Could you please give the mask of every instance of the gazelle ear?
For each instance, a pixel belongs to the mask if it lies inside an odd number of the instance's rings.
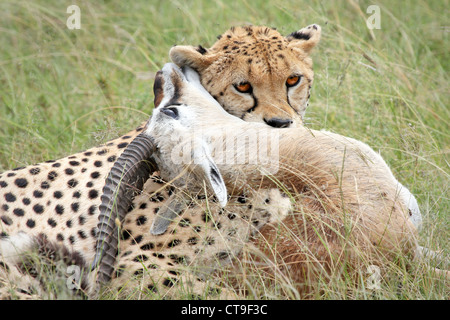
[[[201,71],[207,68],[214,60],[216,56],[215,54],[209,54],[207,49],[206,49],[201,46],[196,47],[192,46],[175,46],[170,49],[169,55],[172,61],[180,67],[189,66],[197,71]]]
[[[218,168],[211,155],[209,148],[206,143],[198,142],[199,146],[194,147],[193,158],[194,165],[198,165],[196,172],[203,176],[204,180],[208,182],[220,204],[223,208],[227,203],[227,189],[221,174]]]
[[[172,63],[166,63],[161,70],[156,73],[153,87],[154,97],[154,105],[157,109],[163,100],[167,103],[176,104],[178,101],[179,95],[178,93],[182,86],[183,82],[187,81],[182,71],[179,67]]]
[[[294,32],[290,34],[286,37],[289,42],[289,47],[297,48],[309,55],[312,49],[320,42],[321,34],[321,28],[318,24],[313,24]]]
[[[153,87],[154,97],[154,107],[157,108],[163,99],[164,97],[164,77],[162,72],[161,70],[156,73]]]

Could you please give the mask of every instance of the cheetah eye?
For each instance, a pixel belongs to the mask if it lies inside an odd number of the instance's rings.
[[[243,83],[235,84],[234,86],[236,90],[242,93],[251,93],[252,91],[252,86],[247,82],[241,82]]]
[[[298,84],[301,78],[301,76],[299,75],[293,75],[289,77],[288,78],[286,81],[286,86],[288,87],[292,87]]]

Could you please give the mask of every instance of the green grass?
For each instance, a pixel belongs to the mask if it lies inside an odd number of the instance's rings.
[[[173,44],[211,45],[217,36],[233,25],[252,24],[276,27],[284,35],[314,22],[323,27],[322,41],[313,54],[316,74],[306,124],[315,129],[323,128],[362,140],[381,152],[397,178],[416,195],[425,218],[424,229],[421,235],[421,244],[448,253],[449,225],[449,129],[450,118],[448,81],[449,62],[449,1],[264,1],[260,0],[224,1],[75,1],[81,9],[81,30],[69,30],[66,26],[66,9],[73,1],[1,1],[0,7],[0,171],[64,156],[101,143],[133,128],[148,117],[153,106],[152,80],[155,72],[168,61],[168,52]],[[396,289],[386,289],[381,298],[417,299],[448,298],[445,286],[435,284],[427,273],[408,282],[411,288],[405,296],[396,294]],[[369,30],[366,26],[366,7],[375,3],[381,7],[381,30]],[[330,289],[324,298],[343,297]]]

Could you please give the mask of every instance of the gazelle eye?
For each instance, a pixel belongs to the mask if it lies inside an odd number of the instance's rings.
[[[239,84],[236,84],[233,86],[237,89],[236,90],[242,93],[250,93],[252,90],[252,86],[247,82],[243,82]]]
[[[174,107],[166,107],[161,109],[161,112],[172,118],[177,120],[179,117],[178,109]]]
[[[301,76],[299,75],[293,75],[289,77],[288,78],[286,81],[286,86],[288,87],[292,87],[298,84],[301,78]]]

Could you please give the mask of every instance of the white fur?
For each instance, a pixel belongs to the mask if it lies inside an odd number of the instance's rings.
[[[20,260],[20,256],[24,253],[32,249],[34,245],[33,238],[29,235],[23,232],[20,232],[14,235],[0,239],[0,256],[7,261],[11,263],[18,263]]]
[[[188,67],[183,67],[183,72],[176,66],[172,64],[166,64],[162,70],[167,80],[164,85],[171,86],[167,92],[173,92],[173,86],[166,82],[170,82],[169,75],[175,72],[179,75],[183,82],[187,87],[184,91],[194,96],[193,101],[202,105],[208,105],[209,110],[214,111],[217,117],[208,117],[208,115],[199,114],[196,109],[186,105],[179,108],[180,116],[180,120],[174,120],[160,114],[159,108],[155,109],[147,133],[154,136],[155,134],[163,137],[164,145],[169,146],[174,146],[173,141],[166,143],[168,137],[173,137],[174,133],[179,133],[178,137],[182,138],[191,139],[193,129],[197,129],[197,126],[207,130],[216,130],[220,129],[222,124],[234,123],[239,124],[245,122],[226,112],[220,105],[204,88],[201,84],[199,76],[194,70]],[[368,156],[375,162],[388,168],[389,175],[389,179],[396,183],[399,197],[403,204],[409,209],[410,214],[410,220],[416,228],[420,228],[422,221],[422,216],[417,201],[410,191],[397,180],[382,157],[366,144],[355,139],[341,136],[340,139],[360,150],[362,156]],[[165,158],[160,160],[165,172],[172,172],[171,179],[180,174],[179,170],[174,171],[174,167],[172,163]],[[326,131],[321,131],[327,134],[334,136],[336,134]],[[198,145],[203,145],[203,142],[198,141]],[[211,123],[212,118],[218,122]],[[171,150],[160,150],[167,153]],[[259,126],[255,122],[251,126]],[[165,95],[164,99],[171,99]],[[261,128],[266,127],[261,123]]]

